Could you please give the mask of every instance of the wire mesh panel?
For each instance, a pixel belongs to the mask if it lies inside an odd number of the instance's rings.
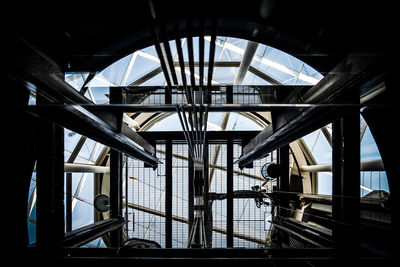
[[[189,182],[188,173],[188,146],[185,144],[173,144],[172,155],[173,155],[172,168],[172,213],[173,217],[172,228],[172,248],[185,248],[187,242],[189,229],[188,231],[188,180]],[[182,218],[186,223],[181,221],[183,220],[177,221]]]
[[[270,214],[270,207],[265,206],[257,207],[254,199],[234,199],[234,247],[245,247],[252,248],[263,247],[267,244],[265,243],[269,229],[265,214]],[[234,190],[252,190],[252,186],[261,186],[264,182],[261,176],[261,169],[264,164],[270,161],[270,156],[253,162],[253,168],[246,168],[242,171],[252,175],[253,177],[242,175],[237,165],[234,166],[234,182],[233,184]],[[241,153],[241,146],[234,144],[234,161],[240,157]],[[256,179],[257,175],[260,179]]]
[[[238,104],[260,104],[261,102],[259,91],[256,87],[244,85],[236,85],[234,86],[233,87],[233,103]]]
[[[156,170],[145,167],[143,163],[137,160],[128,159],[128,199],[129,213],[128,236],[133,237],[153,240],[165,247],[165,164],[160,164]],[[189,230],[189,200],[188,148],[186,144],[173,144],[172,151],[172,248],[186,248]],[[263,247],[269,231],[268,219],[270,214],[270,208],[265,206],[257,207],[254,199],[234,199],[233,213],[234,217],[234,246],[252,248]],[[227,144],[210,144],[208,149],[209,153],[209,193],[227,194]],[[212,242],[212,248],[227,247],[227,199],[222,200],[214,200],[212,206],[213,225]],[[261,169],[264,164],[271,161],[272,157],[268,157],[254,162],[253,167],[240,170],[234,165],[234,190],[250,190],[254,186],[260,186],[264,181],[261,177]],[[165,163],[165,145],[157,144],[157,156],[161,162]],[[241,146],[234,144],[234,161],[241,155]]]
[[[151,168],[145,168],[144,163],[138,160],[128,158],[128,193],[127,204],[129,208],[128,211],[128,237],[132,237],[152,240],[158,242],[161,246],[165,247],[165,164],[159,164],[158,168],[154,170]],[[157,157],[161,162],[165,163],[165,157],[163,153],[157,153]],[[165,145],[157,145],[157,150],[165,151]]]
[[[226,152],[227,148],[225,144],[209,144],[209,175],[210,185],[209,192],[222,193],[227,193],[226,180],[226,165],[227,167]],[[212,206],[213,222],[213,226],[214,230],[212,236],[212,247],[227,247],[226,239],[227,217],[227,203],[226,199],[224,200],[214,201]],[[215,231],[218,229],[220,231]]]

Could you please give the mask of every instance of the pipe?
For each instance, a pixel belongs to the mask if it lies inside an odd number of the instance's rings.
[[[368,160],[360,162],[360,171],[385,171],[385,169],[383,163],[381,159],[376,159],[378,160]],[[303,172],[314,172],[312,173],[319,172],[331,172],[332,170],[332,164],[319,164],[315,165],[301,166],[300,169]]]
[[[74,163],[64,163],[64,172],[69,173],[108,173],[110,172],[110,168],[107,166],[100,166],[92,164]],[[36,172],[36,165],[33,171]]]

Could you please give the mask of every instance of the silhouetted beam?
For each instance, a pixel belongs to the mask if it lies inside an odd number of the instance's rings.
[[[254,112],[277,111],[281,110],[290,111],[297,111],[310,109],[320,111],[329,110],[333,108],[339,108],[340,106],[336,105],[332,105],[294,104],[208,104],[208,112]],[[157,105],[135,104],[116,104],[110,105],[106,104],[102,105],[100,104],[98,105],[84,105],[82,106],[92,112],[101,111],[116,111],[114,112],[120,111],[129,113],[136,112],[176,112],[176,105],[174,104]],[[364,107],[361,105],[351,105],[345,106],[345,105],[341,107],[344,109],[359,108]],[[201,105],[194,105],[197,111]],[[203,111],[206,105],[202,105],[202,109]],[[183,107],[189,107],[188,105]]]
[[[162,42],[167,61],[165,62],[169,65],[168,66],[171,76],[172,80],[174,85],[178,85],[178,82],[174,66],[174,62],[172,57],[171,50],[169,44],[168,37],[165,29],[165,25],[164,25],[160,27],[161,29],[161,36],[163,43]]]
[[[187,100],[188,104],[193,103],[193,101],[191,98],[191,94],[187,86],[187,83],[185,69],[185,65],[183,53],[181,40],[178,33],[180,32],[178,22],[175,22],[173,26],[174,26],[174,30],[176,34],[176,40],[175,38],[176,47],[178,55],[178,63],[175,62],[175,67],[180,67],[181,77]]]
[[[200,78],[199,81],[200,89],[202,92],[203,88],[204,70],[204,19],[201,17],[199,21],[199,74]]]
[[[217,19],[213,17],[212,19],[211,28],[211,36],[209,52],[208,68],[207,87],[207,96],[209,95],[211,90],[214,65],[214,60],[216,43],[216,35],[217,23]],[[208,103],[208,99],[207,98],[206,103]]]
[[[121,228],[126,222],[118,219],[105,219],[107,220],[100,221],[80,228],[65,234],[65,236],[62,245],[65,247],[79,247],[99,237],[117,229]]]
[[[85,109],[77,105],[59,105],[50,107],[51,108],[38,106],[34,109],[34,113],[44,118],[48,119],[82,135],[87,136],[94,140],[137,159],[145,162],[152,166],[156,167],[159,162],[158,159],[141,149],[138,144],[124,134],[116,132],[115,129]],[[142,137],[135,132],[135,136],[137,136],[139,140],[144,140]],[[127,130],[124,123],[123,132]]]
[[[317,105],[295,112],[278,114],[272,124],[268,126],[253,140],[243,148],[243,154],[236,163],[241,167],[245,166],[255,160],[262,158],[270,152],[287,144],[325,125],[342,114],[344,108],[340,105],[334,106],[340,98],[340,104],[351,103],[356,100],[354,96],[354,89],[371,79],[383,69],[384,65],[381,58],[375,55],[350,55],[340,63],[317,84],[310,89],[303,95],[304,103],[309,104],[323,104],[327,106],[333,105],[325,110],[319,110]],[[353,94],[352,97],[342,97],[347,94]]]
[[[10,69],[18,70],[18,76],[14,74],[9,74],[15,79],[23,81],[24,83],[29,82],[37,87],[37,93],[46,98],[49,103],[58,103],[47,106],[35,106],[27,109],[41,117],[46,118],[67,128],[113,148],[128,155],[155,166],[158,164],[158,160],[154,157],[141,150],[137,145],[142,146],[150,146],[147,142],[135,132],[130,129],[124,129],[124,133],[129,133],[130,136],[136,136],[136,144],[129,138],[118,131],[115,115],[110,112],[105,112],[100,110],[96,110],[92,113],[81,106],[73,104],[81,104],[89,106],[96,106],[64,81],[64,76],[56,65],[55,65],[44,55],[28,43],[16,36],[10,35],[9,39],[13,41],[14,48],[19,50],[18,56],[10,58],[5,58],[5,62],[9,61],[9,65]]]
[[[164,45],[156,28],[157,18],[155,11],[155,9],[152,1],[148,1],[150,14],[151,14],[152,24],[150,28],[158,58],[159,58],[161,67],[163,71],[168,88],[169,92],[171,89],[172,83],[171,78],[172,80],[172,74],[167,61],[167,57]]]

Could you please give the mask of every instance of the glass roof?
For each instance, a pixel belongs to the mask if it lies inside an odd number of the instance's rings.
[[[323,77],[320,73],[305,63],[294,57],[278,49],[259,43],[257,49],[243,83],[247,85],[266,85],[270,84],[260,72],[285,85],[314,85]],[[137,85],[149,86],[154,85],[161,86],[167,84],[162,71],[156,72],[161,66],[154,45],[146,48],[139,50],[120,59],[96,75],[87,85],[89,92],[94,88],[99,87]],[[229,37],[218,36],[216,39],[216,46],[214,58],[214,70],[212,83],[216,85],[221,84],[233,84],[248,41],[246,40]],[[89,73],[66,73],[65,80],[79,91]],[[199,62],[199,38],[194,36],[193,41],[194,61]],[[185,62],[188,62],[188,52],[186,38],[181,39],[183,55]],[[175,42],[171,40],[169,43],[173,59],[177,64],[178,58]],[[205,56],[209,53],[210,42],[211,38],[207,35],[205,38]],[[179,84],[182,84],[179,65],[175,65]],[[93,93],[95,102],[98,103],[97,98],[102,98],[101,92]],[[199,72],[197,66],[195,72],[196,83],[199,83]],[[186,67],[186,78],[189,82],[190,78],[189,67]],[[150,78],[143,82],[139,80],[149,74]],[[230,62],[229,67],[223,66],[225,62]],[[207,76],[208,69],[206,64],[204,72]],[[208,77],[204,77],[205,82]],[[235,67],[231,66],[237,63]],[[92,100],[90,96],[88,98]]]

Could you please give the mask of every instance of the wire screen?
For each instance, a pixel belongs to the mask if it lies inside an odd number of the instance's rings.
[[[234,247],[241,247],[254,248],[266,246],[266,241],[269,229],[268,216],[265,216],[271,213],[270,207],[263,205],[258,209],[254,199],[234,199]],[[234,177],[233,190],[252,190],[252,187],[257,186],[261,186],[264,182],[261,176],[261,169],[264,164],[271,161],[271,156],[259,160],[253,161],[253,168],[246,168],[241,171],[236,164],[234,167]],[[234,143],[234,161],[238,159],[241,154],[241,146]],[[263,186],[268,186],[267,184]]]
[[[152,240],[158,242],[161,246],[165,247],[165,164],[159,164],[158,168],[155,170],[145,167],[143,162],[129,158],[128,161],[128,196],[127,200],[128,210],[128,237],[132,237]],[[165,163],[165,154],[157,152],[157,156],[160,161]],[[157,145],[157,151],[165,151],[165,145]]]
[[[161,163],[156,170],[147,167],[140,161],[133,159],[128,159],[128,180],[128,195],[127,199],[128,211],[127,217],[129,221],[127,228],[128,238],[132,237],[152,240],[157,242],[165,248],[165,218],[166,214],[165,205],[165,173],[165,144],[157,144],[157,156]],[[173,144],[172,149],[172,248],[186,248],[189,232],[189,175],[188,146],[184,144]],[[233,213],[234,237],[234,246],[252,248],[265,247],[269,229],[270,208],[265,206],[257,207],[254,199],[234,199]],[[209,170],[208,175],[210,193],[227,194],[227,144],[209,144],[208,151]],[[212,248],[225,248],[227,244],[227,199],[222,200],[213,200],[212,205]],[[266,158],[254,161],[253,168],[247,168],[240,170],[234,165],[234,190],[250,190],[254,186],[263,184],[264,180],[261,177],[261,167],[272,159],[271,155]],[[241,145],[234,144],[234,162],[241,154]]]

